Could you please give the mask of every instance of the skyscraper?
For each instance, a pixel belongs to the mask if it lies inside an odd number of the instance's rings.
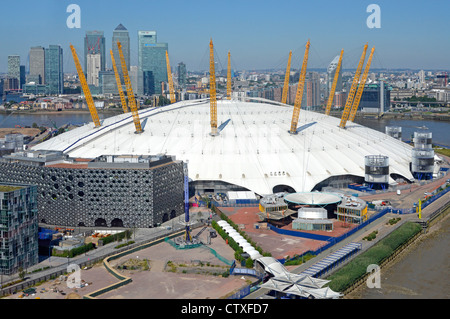
[[[29,54],[29,73],[28,77],[27,82],[34,82],[37,84],[45,84],[45,52],[44,48],[40,46],[35,47],[31,47]]]
[[[99,85],[99,74],[101,67],[101,55],[99,54],[88,54],[87,57],[87,69],[86,67],[87,78],[86,80],[88,85],[100,86]]]
[[[45,82],[48,86],[49,94],[63,94],[63,49],[58,45],[49,45],[49,48],[45,48]]]
[[[165,53],[168,48],[168,43],[157,43],[157,36],[156,31],[138,31],[138,65],[139,71],[138,90],[138,94],[144,94],[149,95],[162,93],[161,88],[161,82],[166,82],[168,78]]]
[[[327,69],[327,77],[326,96],[325,96],[327,99],[331,90],[334,79],[336,69],[339,61],[340,55],[338,55],[332,60]],[[342,66],[339,71],[338,79],[336,87],[335,92],[339,92],[343,90],[342,81]]]
[[[105,71],[106,65],[105,44],[104,31],[86,31],[84,42],[84,69],[87,76],[89,76],[87,73],[87,58],[88,54],[100,54],[100,62],[101,67],[100,71]]]
[[[8,78],[13,79],[17,79],[17,85],[13,85],[15,86],[8,89],[12,90],[19,89],[20,87],[20,56],[16,55],[9,55],[8,58]],[[15,80],[14,83],[16,83]]]
[[[307,74],[306,85],[306,107],[312,107],[319,106],[320,104],[320,78],[318,73],[316,72],[308,72]]]
[[[120,42],[122,46],[122,50],[127,68],[128,71],[130,71],[130,42],[129,33],[127,29],[120,23],[113,32],[112,43],[112,48],[115,61],[116,61],[118,73],[120,74],[122,79],[123,74],[120,62],[120,57],[118,51],[117,42]]]
[[[186,86],[186,65],[182,62],[181,61],[178,65],[178,83],[181,88],[185,88]]]

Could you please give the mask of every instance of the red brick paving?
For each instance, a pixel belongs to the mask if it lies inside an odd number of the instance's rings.
[[[308,239],[294,236],[282,235],[270,230],[262,229],[257,229],[253,226],[261,221],[258,216],[259,207],[245,207],[241,208],[225,207],[219,207],[220,210],[232,220],[235,224],[244,225],[243,231],[266,252],[270,252],[274,258],[283,258],[287,256],[292,256],[296,254],[301,254],[309,250],[315,250],[326,244],[326,241],[321,241]],[[334,230],[329,232],[325,231],[301,231],[307,233],[311,233],[334,237],[340,236],[356,226],[357,225],[345,224],[334,219]],[[292,223],[281,228],[292,230]]]

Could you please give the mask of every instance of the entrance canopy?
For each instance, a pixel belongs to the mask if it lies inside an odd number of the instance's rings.
[[[324,206],[341,202],[342,198],[338,194],[322,192],[302,192],[300,193],[295,193],[287,194],[284,198],[285,202],[300,205]]]

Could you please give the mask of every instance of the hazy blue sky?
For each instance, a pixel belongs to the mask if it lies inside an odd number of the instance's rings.
[[[188,70],[208,69],[209,40],[212,36],[218,60],[226,69],[226,54],[231,51],[233,68],[243,70],[285,67],[289,50],[293,50],[292,68],[300,67],[306,41],[310,38],[311,44],[309,66],[323,68],[344,48],[344,68],[355,68],[364,45],[367,41],[370,47],[375,46],[375,55],[371,68],[450,69],[450,43],[449,39],[450,15],[450,0],[419,1],[337,0],[296,1],[232,0],[221,1],[211,0],[130,0],[126,1],[84,0],[19,0],[2,3],[2,17],[0,21],[0,72],[7,72],[7,55],[17,54],[21,56],[21,64],[28,65],[29,47],[39,45],[46,47],[50,44],[60,44],[64,50],[64,71],[75,71],[69,47],[70,43],[74,45],[82,61],[84,35],[87,30],[104,30],[107,47],[107,65],[111,65],[109,54],[112,32],[120,22],[129,30],[131,39],[131,65],[137,65],[137,30],[157,30],[158,42],[168,42],[172,67],[181,61],[186,63]],[[81,29],[69,29],[65,23],[69,15],[65,10],[71,2],[81,7]],[[371,13],[365,11],[370,3],[379,4],[381,11],[381,29],[369,29],[365,22]]]

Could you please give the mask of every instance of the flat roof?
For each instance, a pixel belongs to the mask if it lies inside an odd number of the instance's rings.
[[[9,192],[17,190],[24,188],[23,186],[7,185],[0,185],[0,192]]]

